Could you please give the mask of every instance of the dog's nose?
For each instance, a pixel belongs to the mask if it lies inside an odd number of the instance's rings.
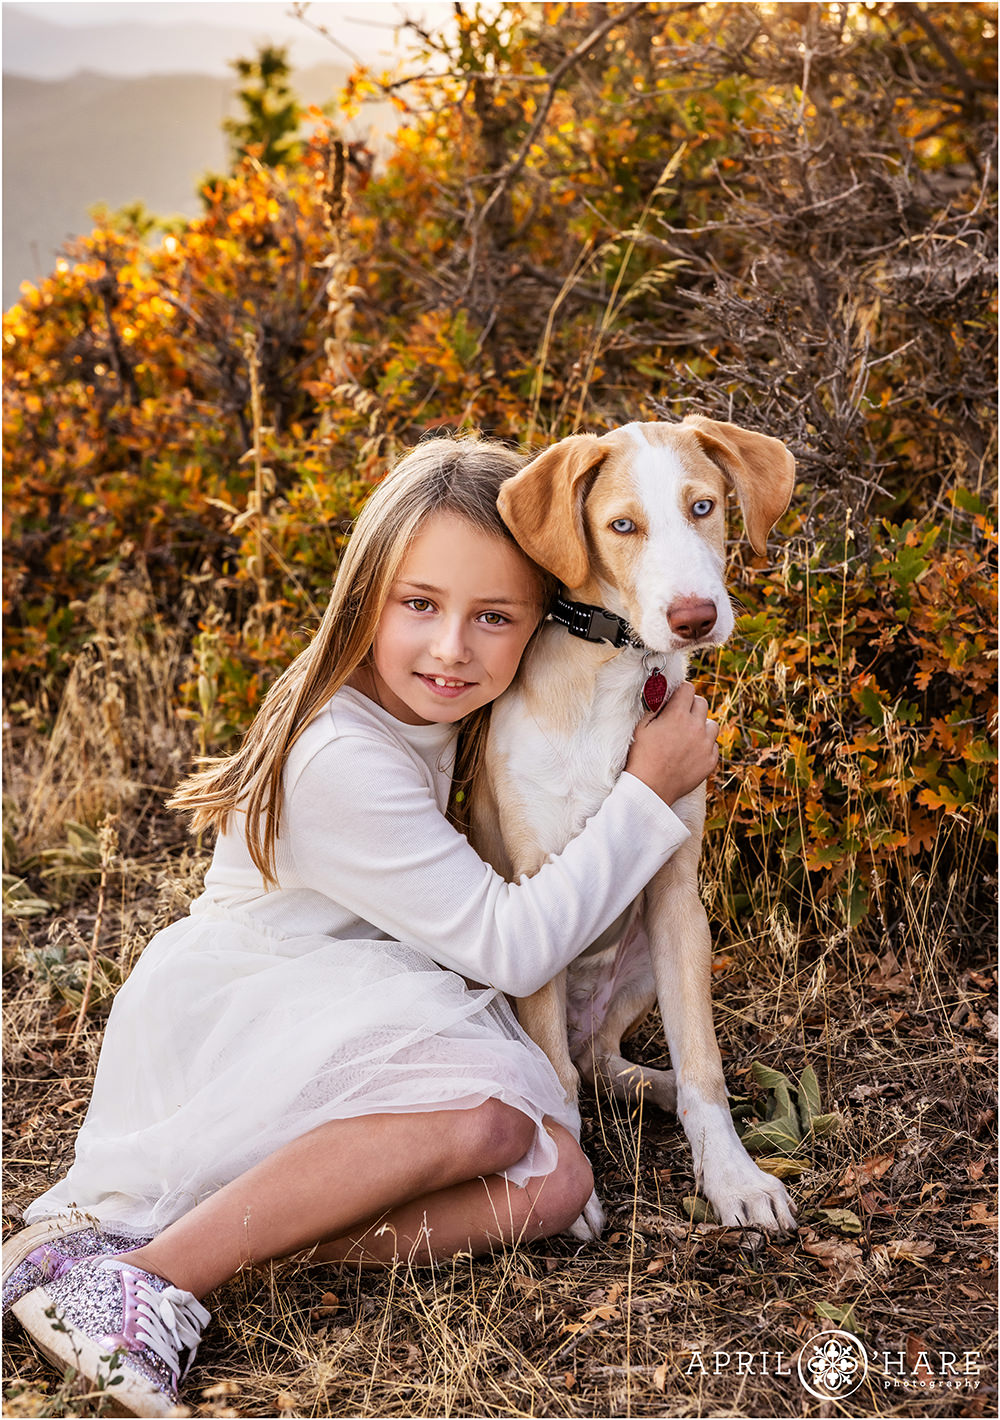
[[[693,598],[687,598],[676,602],[668,609],[667,619],[672,631],[685,641],[695,641],[707,635],[712,629],[717,619],[717,610],[714,602]]]

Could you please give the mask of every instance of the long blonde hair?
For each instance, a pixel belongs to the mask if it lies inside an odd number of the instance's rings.
[[[444,512],[457,514],[476,529],[514,542],[495,506],[500,485],[523,466],[525,458],[500,444],[471,437],[430,439],[407,453],[375,488],[361,512],[340,563],[329,602],[312,641],[270,687],[236,754],[208,762],[179,786],[168,806],[191,813],[194,832],[210,827],[223,831],[236,808],[245,812],[247,845],[252,859],[268,883],[275,882],[275,845],[280,829],[283,769],[293,744],[330,698],[369,657],[381,614],[410,543],[427,517]],[[462,720],[457,751],[450,814],[460,827],[467,826],[469,799],[485,746],[490,707],[486,705]],[[552,590],[548,576],[540,570],[540,620]]]

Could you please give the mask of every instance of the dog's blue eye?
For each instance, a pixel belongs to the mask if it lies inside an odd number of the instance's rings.
[[[700,499],[693,503],[691,511],[698,518],[704,517],[711,513],[714,506],[713,500],[705,499]]]
[[[620,518],[612,521],[610,524],[611,529],[618,533],[625,534],[635,532],[635,525],[633,521],[627,518]]]

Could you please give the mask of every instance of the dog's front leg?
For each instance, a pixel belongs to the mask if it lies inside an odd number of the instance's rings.
[[[517,1000],[517,1015],[524,1030],[549,1058],[565,1091],[567,1103],[576,1105],[579,1087],[579,1075],[569,1054],[567,1019],[566,974],[564,970],[531,996]],[[600,1238],[604,1223],[604,1211],[595,1191],[591,1195],[580,1217],[568,1231],[584,1242]]]
[[[783,1184],[754,1165],[738,1137],[729,1110],[721,1057],[715,1034],[711,1002],[711,938],[707,917],[697,891],[697,871],[704,806],[704,790],[676,806],[693,835],[655,877],[647,892],[647,929],[658,998],[676,1081],[677,1111],[692,1149],[696,1178],[723,1225],[749,1225],[772,1230],[788,1230],[795,1226],[791,1205]]]
[[[579,1076],[570,1056],[568,1044],[566,996],[566,974],[565,969],[529,997],[518,999],[516,1003],[517,1015],[522,1028],[547,1056],[554,1068],[565,1091],[567,1104],[576,1105],[579,1087]]]

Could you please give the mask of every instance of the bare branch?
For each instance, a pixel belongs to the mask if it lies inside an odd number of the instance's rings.
[[[640,0],[640,3],[630,5],[624,11],[612,13],[557,65],[550,75],[547,90],[541,101],[535,118],[517,153],[511,161],[499,174],[497,184],[478,214],[478,224],[484,222],[506,189],[522,170],[528,155],[544,124],[563,78],[573,68],[613,29],[647,7],[647,0]]]

